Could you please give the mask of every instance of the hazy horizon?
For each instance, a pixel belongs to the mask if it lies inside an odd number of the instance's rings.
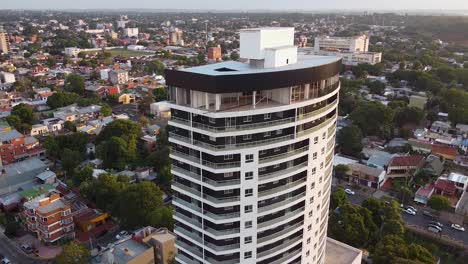
[[[442,2],[439,0],[395,0],[391,1],[385,0],[360,0],[356,1],[334,0],[323,1],[311,0],[286,0],[282,1],[272,0],[236,0],[235,4],[229,5],[220,0],[176,0],[168,1],[146,0],[135,0],[131,1],[117,0],[101,0],[99,1],[91,0],[69,1],[57,0],[4,0],[0,9],[59,9],[61,10],[72,9],[151,9],[155,10],[160,9],[193,10],[260,10],[283,11],[294,11],[347,10],[428,10],[435,11],[439,10],[458,11],[468,9],[468,0],[447,0]]]

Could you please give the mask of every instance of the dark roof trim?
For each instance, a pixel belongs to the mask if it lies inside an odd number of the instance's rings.
[[[246,92],[281,88],[310,83],[326,79],[338,74],[341,70],[341,59],[332,63],[309,68],[280,71],[244,74],[222,75],[208,75],[190,72],[166,69],[165,71],[166,85],[173,86],[193,90],[210,93]]]

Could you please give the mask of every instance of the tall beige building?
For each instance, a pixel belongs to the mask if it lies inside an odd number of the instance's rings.
[[[4,32],[0,32],[0,53],[8,54],[9,50],[8,35]]]

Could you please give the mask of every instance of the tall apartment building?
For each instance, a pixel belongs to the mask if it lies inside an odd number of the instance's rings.
[[[71,210],[71,205],[61,198],[59,193],[53,193],[46,197],[40,196],[24,203],[23,206],[24,207],[23,216],[25,218],[27,227],[29,231],[34,232],[39,239],[47,243],[51,243],[59,240],[63,238],[73,239],[75,236],[73,218]]]
[[[166,80],[169,87],[172,115],[170,136],[174,196],[173,201],[176,211],[174,215],[177,253],[176,259],[177,263],[257,263],[261,264],[298,263],[324,263],[333,154],[334,149],[341,61],[335,57],[298,56],[297,47],[293,46],[294,28],[261,28],[240,30],[240,58],[249,59],[248,63],[231,61],[180,70],[166,70]]]
[[[9,51],[9,41],[7,33],[3,32],[0,32],[0,54],[2,53],[7,54]]]
[[[314,52],[316,55],[333,56],[337,56],[342,58],[342,63],[346,65],[356,65],[362,63],[376,64],[381,62],[382,53],[376,52],[368,52],[369,42],[369,37],[366,35],[359,35],[361,36],[349,37],[316,37],[314,43]]]

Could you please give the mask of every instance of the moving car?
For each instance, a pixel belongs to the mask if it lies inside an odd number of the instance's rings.
[[[428,228],[427,228],[430,232],[437,233],[442,232],[440,230],[432,226],[428,226]]]
[[[465,228],[458,224],[452,224],[451,227],[456,230],[463,232],[465,231]]]
[[[440,228],[444,227],[442,226],[444,225],[439,222],[435,221],[431,221],[430,223],[429,221],[429,224],[439,226]]]
[[[130,234],[126,231],[122,231],[120,232],[116,235],[116,239],[118,240],[122,239]]]
[[[442,232],[442,228],[440,226],[432,224],[430,224],[429,223],[428,228],[431,227],[437,229],[441,232]]]
[[[427,211],[423,211],[423,216],[427,217],[428,218],[433,219],[436,217],[434,215]]]
[[[410,209],[406,209],[402,211],[404,211],[404,212],[410,215],[416,215],[416,211],[415,213],[414,211]]]
[[[22,246],[21,244],[21,248],[25,253],[29,254],[33,252],[33,249],[30,245],[24,244]]]
[[[344,190],[346,194],[351,195],[355,195],[355,192],[350,189],[346,189]]]

